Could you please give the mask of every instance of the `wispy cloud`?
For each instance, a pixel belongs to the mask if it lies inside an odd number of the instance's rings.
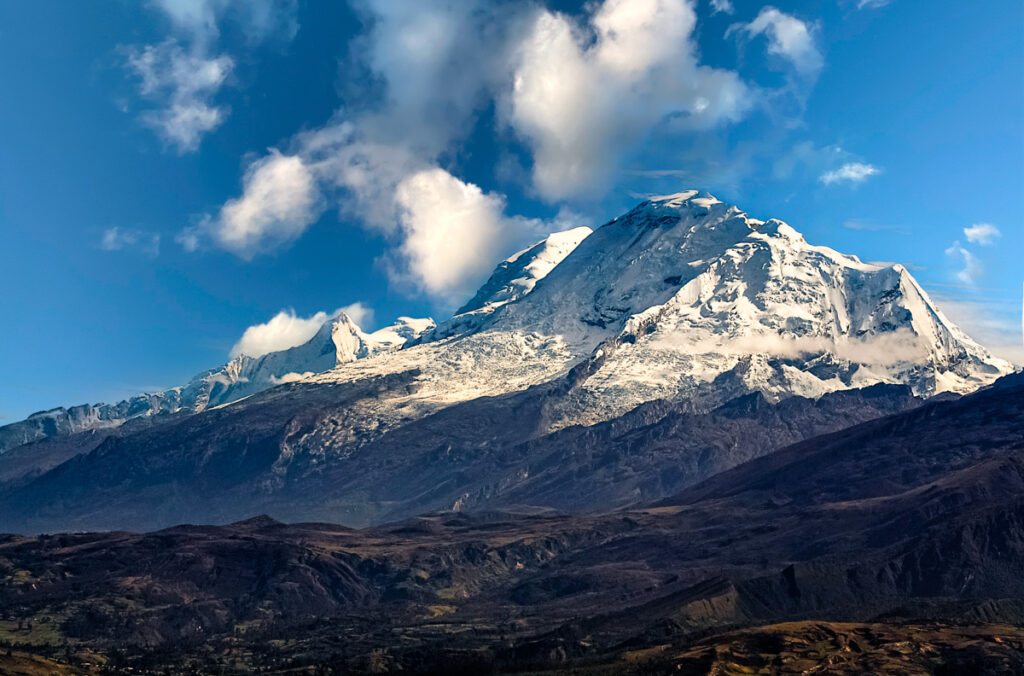
[[[857,9],[866,9],[879,8],[890,4],[891,0],[857,0]]]
[[[205,57],[186,53],[176,40],[168,40],[160,44],[131,49],[126,63],[139,79],[139,91],[142,96],[159,104],[158,108],[145,112],[142,117],[143,122],[157,131],[162,139],[182,154],[194,151],[198,148],[202,137],[222,124],[228,112],[226,106],[212,105],[212,99],[222,86],[234,67],[234,61],[227,56]]]
[[[722,13],[731,14],[735,11],[731,0],[710,0],[713,13]]]
[[[768,39],[768,52],[790,61],[800,73],[806,77],[816,77],[824,65],[824,57],[814,37],[812,27],[805,22],[791,15],[769,6],[763,8],[751,23],[733,25],[727,34],[737,31],[742,31],[750,37],[765,35]]]
[[[825,185],[831,185],[844,182],[854,184],[858,184],[863,182],[868,178],[880,173],[880,169],[870,164],[858,162],[851,162],[843,165],[838,168],[823,173],[818,179]]]
[[[134,249],[153,256],[158,255],[161,237],[159,233],[148,233],[140,230],[117,227],[113,227],[104,231],[100,241],[100,248],[106,251],[117,251]]]
[[[956,289],[942,285],[929,285],[936,288],[929,290],[932,298],[943,312],[970,336],[990,350],[995,355],[1020,365],[1024,365],[1024,336],[1022,332],[1021,297],[1018,290],[994,289],[985,290],[971,289]]]
[[[910,230],[903,226],[876,223],[869,221],[858,219],[848,219],[842,223],[842,227],[849,230],[859,231],[876,232],[887,231],[902,235],[910,235]]]
[[[998,228],[993,225],[986,223],[979,223],[963,229],[964,234],[969,242],[981,245],[988,245],[993,244],[995,240],[1002,236]]]
[[[219,23],[227,16],[238,23],[251,44],[279,34],[290,40],[297,29],[295,15],[297,3],[271,0],[153,0],[152,5],[160,10],[170,23],[172,35],[158,44],[122,47],[127,56],[125,66],[138,81],[139,95],[152,106],[141,114],[142,123],[154,129],[167,146],[172,147],[181,155],[198,150],[204,136],[221,126],[230,112],[228,106],[214,102],[216,97],[235,69],[235,60],[214,48],[220,33]]]
[[[978,258],[972,253],[961,245],[958,240],[945,250],[946,255],[962,262],[962,268],[956,272],[956,278],[967,285],[974,285],[984,273],[984,266]]]

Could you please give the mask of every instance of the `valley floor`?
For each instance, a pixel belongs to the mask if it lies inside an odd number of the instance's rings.
[[[807,440],[736,466],[659,502],[602,513],[558,513],[549,509],[431,513],[362,530],[328,523],[283,523],[264,516],[222,526],[184,525],[148,533],[112,532],[0,536],[0,673],[348,673],[467,674],[509,673],[628,674],[1024,674],[1024,378],[1016,376],[964,398],[936,401]]]
[[[388,649],[377,649],[361,655],[325,655],[316,650],[303,651],[302,641],[270,640],[283,657],[273,657],[242,637],[195,654],[182,653],[163,666],[152,663],[152,657],[117,655],[114,660],[98,655],[42,647],[0,651],[0,675],[35,676],[132,673],[301,674],[386,673],[473,674],[526,674],[596,676],[677,674],[683,676],[797,675],[804,674],[916,676],[993,675],[1024,673],[1024,628],[1006,624],[954,625],[934,623],[925,624],[820,622],[807,620],[740,629],[693,640],[658,643],[647,646],[627,646],[600,656],[572,659],[553,654],[549,664],[536,657],[530,665],[512,662],[492,651],[475,649],[466,631],[453,633],[446,649],[401,664]]]

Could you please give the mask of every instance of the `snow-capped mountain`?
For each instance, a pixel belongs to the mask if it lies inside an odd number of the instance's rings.
[[[488,280],[454,316],[435,327],[432,321],[402,318],[394,325],[367,335],[346,314],[330,320],[304,345],[256,358],[241,355],[221,367],[199,374],[184,386],[111,404],[50,410],[0,431],[0,447],[66,432],[121,424],[124,420],[161,413],[197,412],[234,401],[279,384],[300,381],[336,383],[406,371],[417,372],[416,393],[406,401],[380,401],[381,430],[454,402],[523,389],[574,371],[575,388],[556,408],[551,427],[605,420],[651,399],[688,400],[704,410],[747,392],[760,392],[774,401],[791,395],[816,397],[831,391],[887,383],[909,384],[917,395],[971,391],[1012,370],[1008,363],[993,357],[941,314],[906,269],[899,265],[876,265],[809,243],[792,227],[777,220],[761,221],[705,193],[692,190],[649,200],[594,231],[584,226],[555,234],[501,262]],[[392,418],[392,404],[403,412]]]
[[[653,399],[686,400],[705,410],[748,392],[760,392],[773,401],[792,395],[817,397],[827,392],[884,383],[909,385],[918,396],[974,390],[1013,370],[1010,364],[992,356],[944,317],[903,266],[871,264],[807,242],[794,228],[778,220],[759,221],[707,194],[689,191],[650,200],[591,233],[573,231],[554,236],[501,263],[485,286],[463,310],[412,346],[384,358],[323,373],[320,382],[335,382],[366,377],[368,372],[418,370],[416,406],[421,408],[520,389],[574,371],[575,387],[559,406],[552,426],[602,421]],[[535,255],[552,249],[566,254],[558,264],[537,266],[528,283],[516,282]],[[551,240],[569,243],[554,248]]]
[[[434,328],[434,320],[400,317],[395,324],[367,334],[344,312],[323,324],[312,338],[302,345],[256,357],[241,354],[220,367],[197,374],[187,384],[159,392],[141,394],[113,404],[89,404],[66,408],[58,408],[34,414],[24,421],[0,428],[0,451],[41,438],[117,426],[132,419],[163,414],[194,413],[233,402],[279,384],[291,382],[331,369],[340,364],[398,349],[405,343]]]
[[[557,266],[587,237],[593,233],[590,227],[583,226],[564,231],[553,233],[543,240],[501,262],[486,282],[469,301],[456,311],[454,316],[420,337],[418,342],[427,342],[477,330],[497,309],[530,293],[539,281],[545,277]]]
[[[530,296],[493,321],[492,328],[529,326],[572,338],[581,349],[600,343],[565,418],[567,423],[600,420],[656,398],[686,399],[707,408],[748,392],[760,392],[774,401],[793,394],[815,397],[831,391],[888,383],[908,384],[921,397],[945,391],[967,393],[1013,370],[1011,364],[993,357],[952,323],[935,307],[904,266],[869,264],[825,247],[811,245],[792,227],[778,220],[758,221],[706,194],[691,191],[650,200],[589,236]]]
[[[556,234],[501,263],[475,297],[436,330],[430,320],[402,320],[393,327],[367,335],[343,315],[328,323],[305,345],[255,359],[244,357],[198,376],[186,386],[96,410],[63,412],[60,424],[39,417],[0,429],[0,443],[58,435],[70,429],[132,422],[116,431],[48,446],[48,459],[33,470],[29,447],[12,451],[23,458],[19,478],[40,472],[1,503],[28,529],[75,522],[76,527],[153,527],[190,520],[223,521],[262,512],[286,519],[372,523],[434,509],[508,504],[575,505],[589,510],[663,496],[773,448],[771,439],[799,440],[804,430],[827,431],[904,408],[938,392],[968,393],[1014,370],[949,323],[903,266],[872,264],[807,242],[795,229],[777,220],[759,221],[703,192],[690,191],[648,200],[591,233],[586,228]],[[178,413],[157,429],[145,423],[163,411]]]

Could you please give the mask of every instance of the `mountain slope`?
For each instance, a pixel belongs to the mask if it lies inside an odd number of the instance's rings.
[[[549,235],[545,239],[499,263],[487,281],[467,303],[457,310],[454,316],[420,338],[419,343],[437,340],[476,330],[486,323],[498,308],[518,300],[532,292],[537,283],[546,276],[556,267],[587,237],[593,232],[589,227],[583,226]]]
[[[562,325],[614,331],[595,352],[588,377],[567,405],[563,417],[572,422],[596,421],[656,398],[684,400],[711,407],[755,390],[774,400],[795,394],[812,397],[831,391],[887,382],[909,384],[917,395],[929,396],[942,391],[969,392],[1012,370],[1009,364],[990,355],[942,315],[902,265],[870,265],[824,247],[810,245],[793,228],[779,221],[759,222],[709,196],[689,192],[646,203],[587,239],[530,297],[495,318],[495,325],[533,321],[535,314]],[[585,263],[589,246],[603,245],[601,261],[614,271]]]
[[[322,324],[314,336],[302,345],[256,357],[242,354],[220,367],[197,374],[186,385],[159,392],[139,395],[115,404],[80,405],[68,409],[58,408],[34,414],[24,421],[0,427],[0,452],[38,440],[92,430],[99,430],[116,427],[128,420],[173,414],[194,413],[232,402],[285,382],[290,382],[333,368],[338,365],[400,348],[405,342],[435,328],[432,320],[400,317],[394,325],[367,334],[344,312]]]
[[[965,674],[980,665],[1010,674],[1021,667],[1024,637],[1008,628],[968,629],[982,623],[1020,624],[1024,616],[1024,383],[1018,376],[956,401],[935,401],[781,450],[728,471],[661,503],[619,512],[583,516],[502,512],[433,514],[361,531],[324,524],[285,525],[264,517],[222,527],[179,527],[145,535],[114,533],[0,538],[0,606],[37,623],[44,617],[62,617],[54,631],[104,652],[117,645],[141,666],[147,658],[183,671],[217,670],[201,660],[252,660],[249,665],[330,663],[364,671],[372,654],[407,673],[425,669],[424,655],[435,655],[438,674],[475,656],[469,672],[575,669],[582,673],[677,673],[677,654],[699,674],[697,654],[719,631],[799,620],[803,626],[765,630],[769,633],[808,637],[810,654],[845,635],[836,650],[837,666],[872,652],[880,634],[888,637],[874,659],[910,660],[917,673],[927,665]],[[795,648],[789,639],[716,655],[718,660],[757,660]],[[839,627],[836,622],[869,623],[873,626]],[[964,641],[971,634],[991,639]]]
[[[844,420],[838,414],[796,436],[791,429],[771,443],[758,430],[711,439],[716,408],[750,395],[771,405],[795,397],[819,401],[828,393],[863,390],[879,384],[906,387],[919,399],[944,391],[965,392],[990,382],[1012,367],[990,355],[942,316],[903,267],[873,265],[806,242],[794,229],[778,221],[758,221],[708,195],[690,191],[645,202],[585,237],[586,229],[557,234],[502,263],[463,313],[454,319],[395,348],[397,339],[378,351],[355,329],[325,331],[301,349],[261,358],[252,375],[204,390],[202,412],[167,426],[83,442],[83,454],[0,489],[11,508],[0,520],[10,528],[157,526],[183,520],[226,521],[261,512],[295,520],[313,518],[365,525],[430,509],[521,502],[566,506],[565,495],[589,495],[583,510],[656,498],[808,434],[838,428]],[[678,433],[671,447],[618,445],[603,460],[589,447],[632,410],[655,400],[707,430],[689,443]],[[576,436],[566,457],[547,438],[561,429],[612,423]],[[334,368],[302,376],[302,363],[324,367],[333,361]],[[752,414],[756,424],[777,425],[770,415]],[[250,387],[295,380],[251,395]],[[226,407],[213,404],[243,396]]]

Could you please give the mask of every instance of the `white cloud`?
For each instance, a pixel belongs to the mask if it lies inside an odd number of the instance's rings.
[[[956,274],[956,278],[965,284],[973,286],[984,273],[984,266],[976,256],[966,249],[957,241],[952,244],[946,251],[946,255],[960,260],[963,266]]]
[[[806,23],[771,6],[763,8],[755,19],[748,24],[741,24],[731,27],[729,31],[741,30],[751,37],[764,34],[769,39],[768,52],[786,59],[803,75],[810,78],[816,77],[824,65],[824,59],[815,41],[812,31]]]
[[[357,4],[370,30],[354,44],[359,59],[346,83],[357,90],[348,99],[355,102],[321,127],[295,135],[286,147],[291,158],[309,174],[292,183],[289,207],[267,212],[252,168],[240,197],[230,201],[200,229],[189,229],[178,238],[186,248],[195,248],[205,231],[217,245],[249,257],[300,235],[323,206],[331,205],[387,238],[394,246],[384,257],[393,278],[448,305],[488,272],[495,261],[546,233],[549,227],[538,221],[505,216],[504,199],[442,169],[474,127],[478,113],[494,105],[499,120],[533,149],[533,183],[542,196],[554,202],[601,189],[652,134],[676,134],[742,118],[754,99],[736,73],[699,66],[694,38],[696,19],[692,0],[608,0],[594,7],[583,24],[527,3],[361,0]],[[279,162],[268,155],[257,166]]]
[[[981,245],[991,245],[997,238],[1001,237],[1001,233],[998,228],[993,225],[985,223],[979,223],[963,229],[964,234],[969,242]]]
[[[734,72],[699,66],[693,35],[697,20],[692,2],[681,0],[606,0],[583,27],[564,15],[541,10],[518,49],[512,89],[507,98],[506,120],[533,150],[533,183],[543,198],[557,200],[586,194],[606,186],[627,154],[660,126],[670,123],[676,128],[707,128],[726,121],[740,120],[751,104],[748,89]]]
[[[104,231],[100,244],[101,249],[108,251],[117,251],[136,248],[150,255],[155,255],[159,254],[160,237],[159,233],[147,233],[142,231],[117,227],[113,227]]]
[[[810,141],[803,141],[791,145],[783,151],[778,153],[772,161],[772,174],[775,179],[788,182],[795,181],[816,181],[829,186],[840,183],[858,184],[870,177],[882,173],[880,168],[862,161],[857,155],[835,144],[819,146]],[[852,224],[850,229],[857,228],[857,224]]]
[[[335,310],[332,316],[336,316],[342,313],[346,314],[358,327],[364,330],[371,329],[373,325],[374,317],[374,310],[370,307],[361,302],[356,302],[349,305],[344,306]]]
[[[828,171],[821,175],[819,180],[826,185],[830,185],[838,183],[845,182],[856,184],[865,181],[868,177],[879,174],[880,170],[876,167],[869,164],[857,162],[851,162],[843,165],[836,169]]]
[[[857,9],[866,9],[879,8],[888,5],[892,0],[858,0],[857,5]]]
[[[187,252],[196,252],[200,247],[200,228],[193,227],[189,227],[178,233],[175,237],[175,241]]]
[[[145,124],[154,128],[167,143],[175,146],[180,153],[192,152],[198,148],[202,136],[220,126],[226,115],[226,108],[212,105],[211,101],[233,69],[233,60],[226,56],[207,58],[186,53],[176,41],[168,40],[158,45],[152,45],[130,51],[127,64],[139,79],[139,91],[142,96],[163,104],[160,108],[146,112],[142,118]]]
[[[283,155],[273,149],[268,155],[250,164],[243,179],[243,195],[225,202],[216,218],[207,218],[202,227],[220,246],[245,259],[274,247],[295,240],[319,215],[319,193],[313,174],[300,157]],[[179,242],[188,250],[194,250],[198,244],[197,231],[191,228],[179,236]]]
[[[448,305],[460,303],[503,256],[547,234],[549,226],[538,220],[505,216],[505,197],[482,191],[478,186],[462,181],[441,168],[427,164],[400,146],[370,143],[359,135],[354,125],[343,121],[297,137],[297,155],[283,156],[274,151],[249,167],[241,196],[224,204],[217,218],[208,218],[201,229],[187,229],[178,239],[187,248],[195,249],[197,234],[210,233],[218,245],[246,258],[298,237],[319,214],[322,194],[333,194],[342,209],[357,215],[364,224],[398,243],[386,257],[391,278]]]
[[[874,232],[887,231],[902,235],[910,235],[910,229],[903,226],[877,223],[860,219],[848,219],[842,223],[842,227],[848,230]]]
[[[243,354],[252,357],[258,357],[268,353],[287,349],[304,344],[312,338],[323,324],[344,312],[361,328],[372,322],[373,313],[372,309],[358,302],[351,305],[340,308],[331,313],[318,312],[308,317],[298,317],[293,310],[282,310],[266,322],[248,327],[240,338],[231,349],[230,356],[234,358]]]
[[[734,10],[731,0],[711,0],[710,5],[711,3],[713,13],[721,13],[732,14]]]
[[[206,229],[218,245],[248,257],[301,234],[317,211],[304,196],[317,194],[396,243],[394,250],[386,257],[392,278],[449,304],[507,251],[529,242],[531,221],[504,217],[504,198],[463,182],[438,167],[438,158],[472,127],[472,118],[500,79],[497,74],[510,63],[504,47],[514,42],[508,35],[517,25],[516,20],[498,21],[493,6],[442,2],[399,3],[377,0],[360,3],[372,21],[372,30],[362,43],[367,68],[375,75],[358,79],[382,83],[379,106],[354,114],[343,111],[321,128],[299,134],[292,140],[293,160],[303,168],[301,180],[272,182],[287,208],[267,211],[252,169],[240,197],[225,204],[219,216],[208,219]],[[188,247],[197,245],[194,228],[179,238]],[[279,161],[268,155],[256,165],[275,166]],[[269,229],[282,236],[263,237]],[[248,240],[260,240],[260,246],[251,246]]]
[[[490,91],[507,83],[511,52],[524,23],[522,16],[526,8],[472,0],[453,2],[446,0],[360,0],[357,4],[368,15],[372,28],[357,44],[362,54],[362,64],[382,86],[380,106],[354,118],[361,135],[374,143],[400,145],[424,159],[431,159],[469,132],[473,116],[487,105]],[[365,83],[368,77],[356,77],[356,82]]]
[[[127,67],[139,79],[139,95],[155,104],[155,108],[144,112],[141,117],[143,123],[157,131],[162,140],[182,154],[196,151],[205,135],[217,129],[229,115],[228,107],[214,103],[214,99],[233,71],[235,60],[226,54],[214,55],[214,46],[219,34],[218,22],[229,16],[238,24],[253,43],[276,34],[290,40],[297,29],[295,18],[297,3],[271,0],[153,0],[153,5],[161,10],[169,20],[176,36],[155,45],[127,48]]]
[[[236,22],[251,41],[260,41],[274,35],[280,35],[283,39],[290,40],[297,30],[296,15],[297,3],[287,0],[153,0],[153,4],[161,9],[177,30],[188,34],[194,42],[204,47],[219,36],[219,23],[226,15]]]
[[[539,238],[543,234],[540,221],[504,217],[505,200],[501,196],[484,193],[478,186],[463,182],[440,168],[432,168],[409,176],[398,185],[396,192],[404,238],[398,252],[403,260],[403,271],[399,276],[407,276],[431,296],[455,303],[464,300],[508,250],[527,240]]]

